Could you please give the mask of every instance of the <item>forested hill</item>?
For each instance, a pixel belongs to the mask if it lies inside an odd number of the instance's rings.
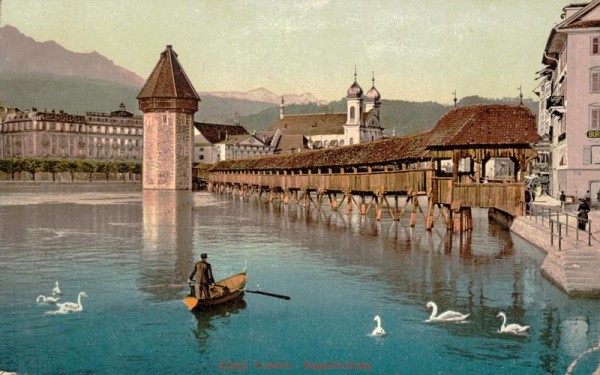
[[[386,134],[390,134],[395,130],[396,135],[401,135],[430,130],[446,112],[453,107],[433,102],[414,102],[399,100],[384,100],[381,107],[381,121]],[[251,132],[255,130],[267,130],[279,117],[279,107],[272,107],[251,115],[240,117],[240,123]],[[285,107],[285,114],[327,113],[346,112],[346,103],[345,98],[325,105],[309,104],[305,105],[290,105]],[[518,99],[514,98],[494,99],[484,98],[477,96],[469,96],[458,101],[457,106],[465,106],[481,104],[518,104]],[[526,98],[523,103],[537,116],[538,103]]]

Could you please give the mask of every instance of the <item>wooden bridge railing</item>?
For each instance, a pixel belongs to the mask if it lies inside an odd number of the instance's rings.
[[[451,205],[455,208],[464,207],[496,208],[514,216],[522,215],[522,202],[524,202],[524,183],[452,183],[452,178],[438,177],[432,177],[432,192],[431,197],[435,203]]]
[[[242,173],[209,173],[208,180],[213,183],[222,183],[294,190],[310,190],[350,192],[362,192],[378,194],[401,192],[420,192],[425,193],[430,187],[432,171],[427,169],[412,170],[385,172],[336,174],[264,174]]]
[[[462,184],[458,183],[454,185],[452,192],[453,196],[453,205],[458,205],[462,207],[496,208],[514,216],[521,216],[523,212],[522,202],[524,202],[524,183],[490,183]]]
[[[524,188],[524,183],[453,183],[451,178],[433,176],[433,171],[428,169],[386,172],[333,174],[287,174],[231,173],[213,172],[209,173],[208,178],[211,183],[219,183],[260,187],[271,189],[325,191],[349,193],[384,194],[403,193],[412,193],[429,194],[433,203],[449,205],[454,209],[468,207],[495,208],[514,216],[523,216]]]

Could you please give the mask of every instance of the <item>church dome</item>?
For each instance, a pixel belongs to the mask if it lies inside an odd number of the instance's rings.
[[[366,92],[366,97],[368,101],[375,102],[380,102],[381,98],[381,94],[379,92],[375,87],[376,86],[372,86],[372,88],[368,90],[367,94]]]
[[[355,78],[354,82],[347,91],[347,98],[358,98],[362,97],[363,93],[363,91],[359,84],[357,83]]]

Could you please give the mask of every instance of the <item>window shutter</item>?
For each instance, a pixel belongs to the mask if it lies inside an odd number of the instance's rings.
[[[600,75],[597,71],[592,71],[591,78],[591,90],[592,92],[596,92],[600,91],[599,79]]]
[[[590,113],[591,111],[591,115],[590,128],[593,129],[599,129],[600,127],[600,108],[596,107],[592,107]]]

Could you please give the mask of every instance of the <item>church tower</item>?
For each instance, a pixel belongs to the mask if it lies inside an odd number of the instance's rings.
[[[381,95],[377,89],[375,87],[374,81],[375,83],[374,72],[373,74],[372,83],[372,87],[368,90],[365,96],[366,96],[365,112],[370,112],[374,109],[379,109],[379,108],[381,104]]]
[[[147,81],[137,97],[140,110],[144,112],[143,127],[143,189],[188,190],[192,189],[192,174],[194,113],[198,110],[198,104],[200,98],[180,64],[171,45],[167,45],[166,50],[162,52],[159,60]]]
[[[344,131],[347,145],[360,143],[360,128],[362,124],[363,110],[363,90],[357,82],[357,75],[355,69],[354,77],[354,81],[347,91],[346,102],[347,100],[347,120],[344,126]]]

